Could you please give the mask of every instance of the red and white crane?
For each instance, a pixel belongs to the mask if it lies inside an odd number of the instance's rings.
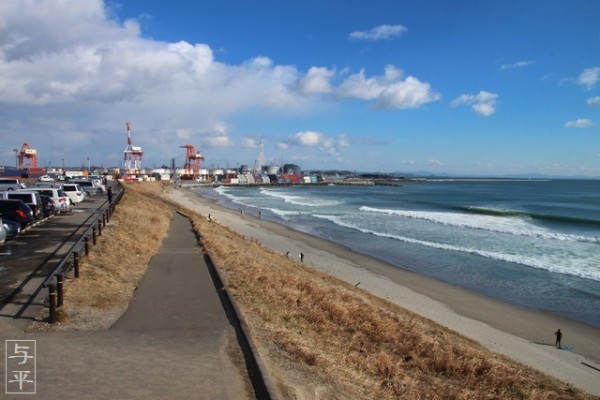
[[[204,158],[201,153],[197,151],[193,145],[187,144],[189,145],[178,146],[186,149],[186,156],[183,173],[181,175],[181,179],[186,180],[196,180],[200,176],[201,162]]]
[[[134,175],[140,173],[143,153],[142,148],[138,146],[133,146],[131,136],[131,123],[126,121],[127,135],[127,146],[124,152],[124,164],[123,166],[125,174]]]

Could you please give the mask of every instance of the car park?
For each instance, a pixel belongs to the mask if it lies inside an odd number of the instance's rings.
[[[0,191],[9,191],[22,189],[26,188],[26,184],[22,183],[20,179],[16,178],[0,178]]]
[[[35,222],[35,219],[33,215],[33,212],[29,206],[21,200],[8,200],[0,199],[0,213],[3,217],[3,219],[9,219],[15,221],[19,224],[22,229]]]
[[[2,198],[6,200],[21,200],[30,207],[33,212],[34,219],[42,219],[46,216],[44,210],[42,201],[41,196],[37,191],[29,191],[24,189],[22,190],[10,191],[2,192]]]
[[[98,187],[93,181],[81,179],[76,179],[78,180],[71,180],[68,182],[77,184],[83,190],[90,196],[95,196],[99,191]]]
[[[35,187],[26,190],[38,191],[42,195],[50,197],[54,200],[56,206],[59,212],[65,212],[69,210],[70,203],[69,198],[62,188],[58,187]]]
[[[85,198],[85,192],[76,184],[68,183],[66,183],[62,185],[62,190],[66,193],[69,198],[71,202],[71,204],[76,204],[82,202]]]

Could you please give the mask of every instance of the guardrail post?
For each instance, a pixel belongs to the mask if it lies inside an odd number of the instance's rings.
[[[96,243],[96,229],[97,228],[93,227],[92,232],[92,243],[95,247]]]
[[[102,234],[102,223],[100,219],[99,218],[97,222],[98,228],[98,236],[101,236]]]
[[[85,256],[88,256],[89,254],[89,239],[86,235],[86,237],[84,237]]]
[[[49,306],[49,315],[48,322],[53,325],[56,321],[56,289],[55,284],[52,283],[48,285],[49,294],[48,298]]]
[[[64,279],[64,275],[62,274],[57,274],[56,276],[57,296],[56,306],[59,308],[63,306],[63,296],[64,292],[63,289]]]
[[[74,272],[74,276],[75,278],[79,278],[79,253],[78,251],[74,251],[73,254],[73,260]]]
[[[106,225],[106,214],[104,211],[102,214],[102,226],[105,227]]]

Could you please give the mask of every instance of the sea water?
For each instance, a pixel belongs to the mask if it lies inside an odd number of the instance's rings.
[[[404,183],[400,186],[316,186],[226,187],[197,189],[201,195],[218,200],[221,205],[257,215],[307,233],[339,243],[359,252],[375,257],[401,267],[517,305],[551,312],[600,327],[600,181],[589,180],[513,181],[487,180],[436,180]]]

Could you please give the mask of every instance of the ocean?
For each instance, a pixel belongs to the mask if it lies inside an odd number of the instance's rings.
[[[406,269],[510,303],[529,308],[545,311],[600,327],[600,180],[429,180],[403,183],[399,186],[300,186],[195,188],[204,197],[215,199],[223,206],[253,214],[303,232],[339,243],[355,251],[369,255]]]

